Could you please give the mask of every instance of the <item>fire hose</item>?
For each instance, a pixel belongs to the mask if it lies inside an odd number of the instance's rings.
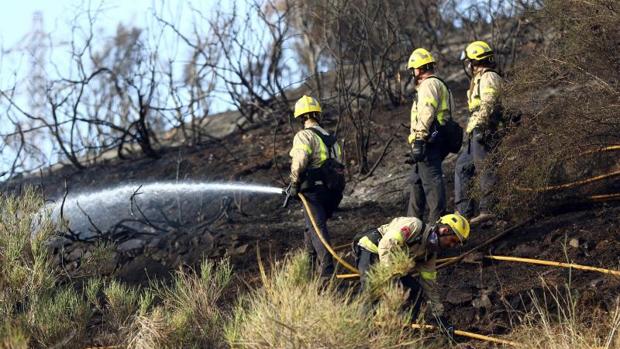
[[[523,347],[523,345],[519,343],[512,341],[487,336],[465,331],[459,330],[454,330],[454,334],[460,336],[495,343],[507,345],[517,347]],[[419,329],[440,330],[437,327],[429,325],[415,324],[415,323],[410,326],[414,329]]]

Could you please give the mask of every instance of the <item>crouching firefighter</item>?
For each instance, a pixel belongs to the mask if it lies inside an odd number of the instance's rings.
[[[327,242],[330,243],[327,221],[337,208],[342,198],[345,185],[344,168],[342,164],[341,150],[334,136],[329,134],[320,124],[322,113],[321,106],[317,100],[308,96],[303,96],[296,102],[294,110],[294,117],[302,123],[303,129],[294,136],[293,145],[289,154],[292,159],[290,175],[290,183],[286,191],[287,196],[296,197],[298,193],[303,193],[308,203],[320,232]],[[309,254],[313,269],[317,269],[321,277],[331,277],[334,272],[334,264],[331,256],[316,234],[307,212],[304,210],[306,225],[304,236],[304,247]]]
[[[425,225],[420,219],[413,217],[397,217],[390,222],[377,228],[359,234],[354,238],[353,247],[362,285],[366,286],[366,274],[372,264],[376,262],[389,266],[392,253],[397,249],[406,248],[415,263],[414,268],[406,276],[397,276],[397,282],[401,283],[409,292],[407,302],[411,308],[413,317],[417,318],[422,302],[422,294],[430,304],[430,308],[433,316],[431,321],[437,324],[448,337],[452,338],[454,329],[443,315],[444,309],[437,288],[437,274],[436,265],[437,253],[463,244],[469,238],[470,228],[468,221],[460,215],[456,214],[443,215],[434,225]],[[410,274],[415,272],[419,273],[419,278],[415,278]]]

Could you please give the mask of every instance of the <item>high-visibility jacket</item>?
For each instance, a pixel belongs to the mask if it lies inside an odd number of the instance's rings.
[[[420,219],[413,217],[397,217],[387,224],[381,226],[377,229],[382,236],[377,245],[367,237],[362,237],[358,242],[359,246],[370,252],[378,254],[380,263],[389,265],[392,251],[398,248],[405,248],[406,244],[405,239],[402,232],[404,227],[408,227],[412,235],[408,250],[415,264],[412,272],[418,272],[420,275],[420,283],[428,300],[434,313],[438,316],[442,314],[444,310],[437,287],[436,253],[429,251],[427,247],[427,241],[430,231],[430,227],[425,227],[423,223]]]
[[[503,80],[497,72],[489,69],[484,69],[473,75],[467,94],[470,116],[466,130],[467,133],[471,133],[475,127],[485,128],[489,125],[490,119],[498,105],[499,95],[503,82]]]
[[[409,143],[413,143],[417,139],[421,139],[426,141],[431,129],[433,123],[436,119],[442,126],[446,119],[450,117],[450,109],[453,104],[451,98],[451,94],[445,83],[435,76],[431,76],[423,80],[417,88],[417,96],[412,105],[410,120],[411,118],[410,134],[408,140]]]
[[[320,168],[329,157],[330,151],[322,140],[310,127],[325,135],[330,134],[318,125],[316,121],[310,119],[305,122],[305,128],[297,133],[294,137],[292,148],[289,153],[291,160],[291,164],[290,181],[296,183],[300,182],[304,173],[307,169],[313,169]],[[337,142],[332,147],[332,153],[338,162],[342,163],[342,158],[341,149]]]

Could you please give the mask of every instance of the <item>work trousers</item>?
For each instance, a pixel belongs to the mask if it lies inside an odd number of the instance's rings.
[[[446,207],[446,197],[442,169],[442,162],[443,158],[441,151],[437,145],[430,144],[427,148],[427,155],[424,161],[417,162],[413,166],[410,181],[411,185],[407,216],[416,217],[426,222],[433,223],[437,221],[445,213]],[[426,221],[423,219],[424,211],[427,206],[429,210],[429,214]]]
[[[484,166],[489,150],[489,148],[476,129],[471,137],[470,137],[458,156],[455,167],[455,206],[458,211],[466,217],[471,217],[474,215],[475,207],[474,201],[470,192],[473,186],[473,181],[476,175],[479,174],[479,189],[480,193],[479,208],[480,212],[488,212],[490,208],[491,202],[490,194],[493,186],[496,182],[495,176],[492,170]]]
[[[338,206],[342,198],[342,193],[337,193],[329,191],[324,186],[318,186],[309,191],[304,191],[303,194],[307,200],[319,230],[327,243],[331,244],[329,232],[327,228],[327,220],[331,217]],[[321,277],[331,277],[334,272],[334,265],[332,257],[318,237],[307,213],[304,209],[304,215],[306,223],[306,229],[304,233],[304,249],[309,255],[312,268],[317,271]]]

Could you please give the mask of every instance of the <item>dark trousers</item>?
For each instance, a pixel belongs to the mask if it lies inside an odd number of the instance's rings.
[[[374,263],[378,261],[378,255],[362,248],[359,248],[359,252],[357,258],[357,267],[359,271],[360,277],[360,282],[362,288],[366,287],[367,273],[370,268]]]
[[[416,318],[420,310],[423,299],[423,290],[421,285],[416,278],[409,275],[406,275],[395,280],[395,282],[400,283],[404,288],[404,289],[409,291],[408,297],[405,305],[412,311],[413,318]],[[366,287],[367,277],[367,273],[371,266],[378,261],[378,255],[361,248],[360,247],[357,259],[357,265],[360,275],[361,288]]]
[[[437,146],[432,146],[427,149],[427,156],[425,160],[414,164],[410,178],[411,188],[407,216],[416,217],[426,222],[435,223],[445,213],[446,207],[446,197],[442,169],[442,161],[443,159]],[[428,205],[429,215],[425,221],[423,218],[424,210]]]
[[[327,220],[331,217],[338,206],[342,198],[342,194],[330,192],[325,187],[319,187],[308,191],[304,191],[303,194],[306,198],[320,232],[327,243],[331,243],[329,232],[327,228]],[[334,265],[332,257],[318,237],[307,213],[304,209],[304,215],[306,223],[306,229],[304,233],[304,249],[309,255],[313,270],[317,270],[321,276],[331,277],[334,272]]]
[[[488,154],[489,148],[475,131],[473,137],[470,137],[458,157],[455,166],[455,207],[463,216],[470,217],[474,215],[475,208],[474,201],[470,193],[477,172],[479,175],[479,182],[480,198],[479,207],[480,211],[489,211],[491,203],[490,194],[492,188],[496,181],[494,174],[491,169],[483,167]]]

